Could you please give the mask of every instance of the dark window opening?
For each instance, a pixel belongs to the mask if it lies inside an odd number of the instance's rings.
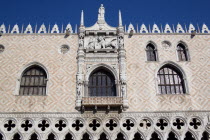
[[[94,73],[93,72],[89,78],[89,82],[88,89],[89,96],[116,96],[116,90],[115,79],[113,75],[111,73],[104,69],[98,69],[100,70],[96,70]]]
[[[117,139],[115,140],[125,140],[125,138],[123,134],[121,133],[120,132],[117,136]]]
[[[21,140],[21,138],[19,134],[17,132],[13,137],[13,139],[11,140]]]
[[[188,61],[188,57],[187,52],[188,54],[186,47],[182,44],[180,43],[179,45],[178,43],[177,50],[179,61]]]
[[[20,89],[19,94],[22,95],[46,95],[47,76],[47,75],[44,69],[38,66],[32,66],[30,67],[24,71],[23,76],[22,74],[20,85]]]
[[[193,134],[188,131],[185,135],[185,136],[184,140],[195,140],[194,136],[192,135]]]
[[[38,140],[38,137],[36,133],[34,133],[31,135],[31,139],[29,140]]]
[[[52,133],[51,132],[48,136],[48,139],[46,140],[56,140],[55,135]]]
[[[85,133],[83,136],[82,140],[91,140],[90,137],[88,133]]]
[[[156,54],[156,50],[154,45],[150,43],[150,44],[147,45],[146,50],[147,57],[147,61],[157,61]]]
[[[182,93],[186,93],[184,81],[182,73],[175,67],[171,65],[166,65],[162,67],[161,67],[159,71],[158,72],[158,88],[160,93],[165,94],[171,94]]]

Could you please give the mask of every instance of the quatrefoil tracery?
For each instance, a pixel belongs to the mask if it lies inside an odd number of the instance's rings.
[[[31,121],[29,120],[25,120],[21,125],[21,127],[25,130],[23,131],[28,131],[31,127],[32,129],[32,125],[33,126]]]
[[[61,131],[67,126],[65,121],[63,120],[59,120],[55,125],[56,128],[60,131]]]
[[[93,119],[91,123],[89,125],[90,129],[91,127],[93,131],[96,131],[98,127],[99,129],[100,125],[100,124],[98,120],[94,119]]]
[[[8,120],[7,123],[4,124],[4,129],[5,127],[7,131],[11,131],[14,127],[15,128],[16,125],[14,121],[12,120]]]
[[[75,120],[75,121],[72,125],[73,128],[77,131],[81,130],[79,129],[81,128],[85,125],[81,122],[83,121],[77,120]]]
[[[200,120],[196,118],[192,118],[189,124],[193,129],[197,130],[201,125],[201,121]]]
[[[168,125],[168,122],[164,119],[159,119],[156,124],[157,126],[160,130],[164,130]]]

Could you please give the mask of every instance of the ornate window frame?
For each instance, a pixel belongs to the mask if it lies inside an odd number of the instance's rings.
[[[43,68],[46,73],[47,77],[46,90],[46,95],[26,95],[29,96],[47,96],[49,91],[49,87],[48,89],[49,83],[49,73],[46,67],[42,64],[38,62],[32,62],[26,65],[19,71],[16,82],[16,86],[15,90],[14,95],[23,96],[27,96],[25,95],[19,95],[20,85],[21,79],[23,75],[23,72],[28,68],[34,65],[36,65],[42,68]]]
[[[189,47],[188,46],[184,41],[180,40],[181,41],[178,41],[175,47],[176,49],[176,58],[177,62],[189,62],[191,60],[190,57],[189,53],[190,55],[189,51]],[[188,60],[184,61],[179,60],[178,49],[179,48],[177,48],[179,44],[181,44],[185,46],[186,53],[187,57],[187,59]]]
[[[146,42],[144,47],[145,53],[145,62],[149,62],[147,63],[152,62],[158,62],[159,60],[158,53],[157,44],[154,42],[150,40],[151,41]],[[148,61],[147,54],[147,47],[150,43],[151,44],[155,47],[154,51],[155,49],[155,53],[156,61]]]
[[[114,79],[115,77],[116,91],[116,96],[113,97],[118,97],[122,95],[119,93],[119,85],[118,87],[119,83],[119,79],[117,75],[118,75],[116,70],[112,67],[106,64],[102,63],[99,64],[93,65],[88,71],[86,74],[85,79],[85,86],[84,93],[83,97],[88,97],[88,88],[89,78],[93,72],[97,70],[98,69],[104,69],[108,70],[112,75],[113,73]]]
[[[157,67],[155,71],[155,80],[156,94],[159,95],[189,95],[189,92],[187,76],[185,72],[182,68],[183,67],[181,67],[177,64],[171,61],[166,61],[164,62]],[[181,73],[183,77],[185,89],[185,93],[183,94],[178,93],[174,94],[163,94],[159,92],[158,85],[158,71],[161,70],[159,69],[165,65],[171,65],[177,68]]]

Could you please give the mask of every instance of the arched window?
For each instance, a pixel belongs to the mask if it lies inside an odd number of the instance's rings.
[[[105,69],[99,69],[95,71],[90,75],[89,79],[88,90],[89,96],[116,96],[116,90],[115,79],[112,73],[111,73]]]
[[[63,140],[73,140],[73,138],[71,134],[69,132],[65,137],[65,139]]]
[[[147,61],[157,61],[157,54],[155,46],[151,43],[149,43],[146,47]]]
[[[196,140],[194,136],[193,136],[191,132],[188,131],[185,135],[185,136],[184,140]]]
[[[36,133],[34,133],[30,136],[32,137],[28,140],[38,140],[38,137]]]
[[[22,75],[20,83],[20,87],[19,94],[22,95],[46,95],[47,76],[46,72],[45,71],[42,67],[35,65],[33,65],[25,70]]]
[[[137,132],[136,134],[135,132],[134,139],[132,140],[143,140],[143,138],[141,134]]]
[[[12,140],[21,140],[21,136],[17,133],[15,134],[14,135]]]
[[[149,140],[161,140],[160,136],[155,132],[153,132],[151,136],[151,139]]]
[[[125,140],[125,137],[124,136],[121,132],[117,135],[117,139],[115,140]]]
[[[181,43],[180,42],[177,46],[177,52],[179,61],[188,61],[189,60],[188,55],[188,51],[186,47],[186,46]]]
[[[100,136],[99,140],[109,140],[106,134],[104,133],[103,132]]]
[[[56,140],[55,135],[52,133],[51,132],[48,136],[47,140]]]
[[[158,88],[160,93],[165,94],[169,94],[182,93],[186,93],[185,84],[185,80],[184,82],[183,76],[180,70],[174,66],[169,64],[167,64],[163,66],[159,69],[157,76],[158,74]]]
[[[168,136],[168,139],[166,140],[178,140],[178,139],[174,132],[170,132]]]
[[[91,140],[89,134],[87,133],[85,133],[82,138],[82,140]]]

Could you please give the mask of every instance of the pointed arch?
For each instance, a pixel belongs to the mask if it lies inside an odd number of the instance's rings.
[[[201,140],[209,140],[210,136],[210,134],[206,131],[205,130],[202,134],[202,136]]]
[[[151,135],[151,136],[150,140],[161,140],[161,136],[156,132],[153,132]]]
[[[64,140],[73,140],[73,138],[72,134],[68,132],[65,136]]]
[[[172,131],[168,134],[168,136],[167,140],[179,140],[176,134]]]
[[[116,70],[108,65],[104,64],[98,64],[91,67],[88,71],[86,75],[86,80],[88,84],[86,91],[88,91],[85,96],[117,96],[117,87],[118,79]],[[101,84],[98,84],[99,83]]]
[[[90,135],[86,132],[87,133],[84,133],[81,140],[91,140],[91,139]]]
[[[40,140],[37,134],[35,132],[31,134],[29,140]]]
[[[195,134],[194,136],[190,131],[187,131],[185,135],[185,136],[184,140],[196,140]]]
[[[157,90],[159,94],[184,94],[188,93],[188,89],[187,84],[186,75],[182,68],[174,62],[168,61],[160,65],[156,71],[156,79],[157,85],[156,83]]]
[[[19,73],[18,75],[18,79],[16,84],[16,88],[15,95],[47,95],[48,91],[47,87],[48,85],[49,74],[46,67],[40,63],[38,62],[32,62],[25,66],[24,67]]]
[[[190,60],[188,47],[186,43],[182,41],[179,41],[176,47],[178,48],[176,48],[177,52],[177,57],[178,61],[189,61]]]
[[[57,136],[52,132],[50,133],[49,133],[46,140],[58,140]]]
[[[134,136],[133,140],[144,140],[144,138],[141,133],[137,132],[134,134]]]
[[[147,61],[157,61],[157,57],[158,59],[157,54],[157,46],[154,42],[150,41],[146,44],[146,49],[145,47],[146,53]]]
[[[109,139],[106,133],[104,133],[104,132],[100,134],[99,140],[109,140]]]
[[[116,140],[126,140],[126,138],[124,134],[120,132],[120,133],[117,134],[117,136]]]
[[[16,133],[13,135],[13,139],[11,140],[23,140],[23,137],[18,133]]]

